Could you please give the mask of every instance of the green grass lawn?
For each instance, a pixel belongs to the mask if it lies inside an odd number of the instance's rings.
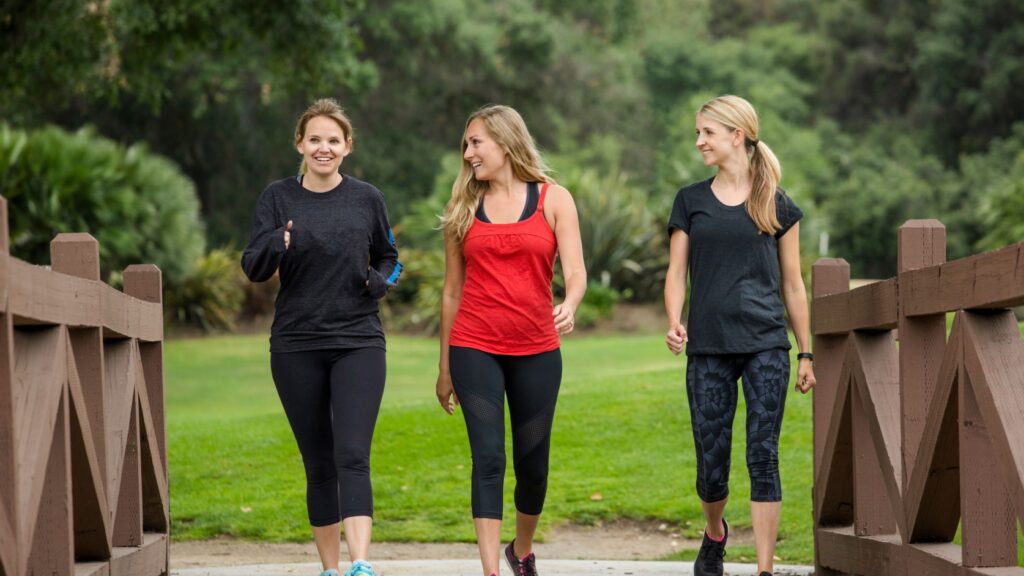
[[[662,520],[678,526],[686,536],[698,537],[703,524],[694,485],[695,461],[683,380],[685,359],[666,352],[661,336],[567,337],[563,347],[565,369],[553,436],[549,490],[541,528],[567,521],[589,523],[624,518]],[[167,414],[173,529],[175,539],[196,539],[222,535],[274,541],[309,539],[301,461],[270,378],[267,336],[260,335],[168,341],[165,348]],[[461,413],[448,418],[437,404],[433,391],[436,376],[437,344],[433,339],[390,337],[387,386],[374,441],[375,535],[376,540],[474,541],[470,508],[470,452]],[[781,468],[784,496],[777,554],[783,562],[811,563],[813,559],[811,496],[812,476],[812,398],[795,393],[790,386],[781,441]],[[749,486],[744,463],[744,413],[741,400],[735,424],[731,486],[733,501],[726,514],[735,528],[749,528]],[[506,483],[506,518],[513,518],[511,462]],[[753,559],[753,550],[734,546],[729,551],[732,560]],[[506,539],[512,537],[511,522],[506,522]]]
[[[662,520],[677,525],[688,535],[697,538],[703,525],[694,488],[695,462],[683,381],[685,360],[666,351],[661,336],[567,337],[563,347],[565,372],[555,421],[548,495],[541,528],[564,521],[590,523],[621,518]],[[265,540],[308,540],[302,464],[270,378],[267,336],[233,336],[168,342],[165,348],[167,415],[174,538],[204,538],[222,534]],[[390,337],[387,386],[374,441],[375,540],[474,541],[470,508],[470,452],[461,413],[448,418],[437,404],[433,391],[436,377],[437,345],[433,339]],[[786,562],[812,561],[811,506],[812,449],[811,398],[790,391],[781,441],[784,500],[778,555]],[[731,525],[741,528],[750,524],[743,438],[744,422],[742,405],[737,415],[731,488],[735,499],[728,512]],[[513,518],[511,462],[506,483],[506,518]],[[754,554],[735,547],[729,550],[733,560]],[[511,522],[505,524],[511,538]]]

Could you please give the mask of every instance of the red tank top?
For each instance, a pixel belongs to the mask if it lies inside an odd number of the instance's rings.
[[[549,184],[545,182],[540,192],[536,211],[524,220],[506,224],[493,224],[475,218],[464,239],[462,250],[465,261],[465,280],[461,300],[452,328],[449,340],[450,345],[472,348],[495,354],[508,355],[527,355],[550,351],[559,347],[560,341],[554,326],[551,285],[557,240],[543,214],[544,201]]]

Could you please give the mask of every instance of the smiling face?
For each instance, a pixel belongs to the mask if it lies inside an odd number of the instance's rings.
[[[348,155],[351,149],[350,139],[341,126],[333,119],[327,116],[317,116],[310,119],[305,126],[305,133],[296,145],[298,152],[302,155],[309,174],[315,177],[324,178],[330,178],[337,174],[344,157]]]
[[[503,169],[509,166],[506,152],[502,146],[497,143],[487,129],[483,119],[477,118],[470,122],[467,128],[463,144],[464,154],[464,161],[470,165],[476,180],[491,180],[497,177]]]
[[[736,154],[746,154],[743,146],[744,138],[742,130],[736,129],[731,130],[723,124],[709,118],[702,114],[697,114],[696,121],[696,147],[701,152],[705,166],[720,166]]]

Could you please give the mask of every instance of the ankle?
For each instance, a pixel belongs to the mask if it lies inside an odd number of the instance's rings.
[[[724,540],[726,536],[725,527],[724,521],[720,521],[717,526],[715,530],[712,530],[710,524],[706,525],[705,529],[705,533],[708,538],[716,542],[720,542]]]

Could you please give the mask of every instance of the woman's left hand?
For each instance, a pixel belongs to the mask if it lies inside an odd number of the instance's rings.
[[[563,335],[571,333],[574,328],[574,319],[575,309],[569,305],[563,303],[553,307],[553,314],[556,331],[559,335]]]
[[[815,386],[816,380],[813,369],[813,364],[811,360],[807,359],[800,359],[798,367],[798,372],[796,384],[796,389],[802,393],[805,394]]]

